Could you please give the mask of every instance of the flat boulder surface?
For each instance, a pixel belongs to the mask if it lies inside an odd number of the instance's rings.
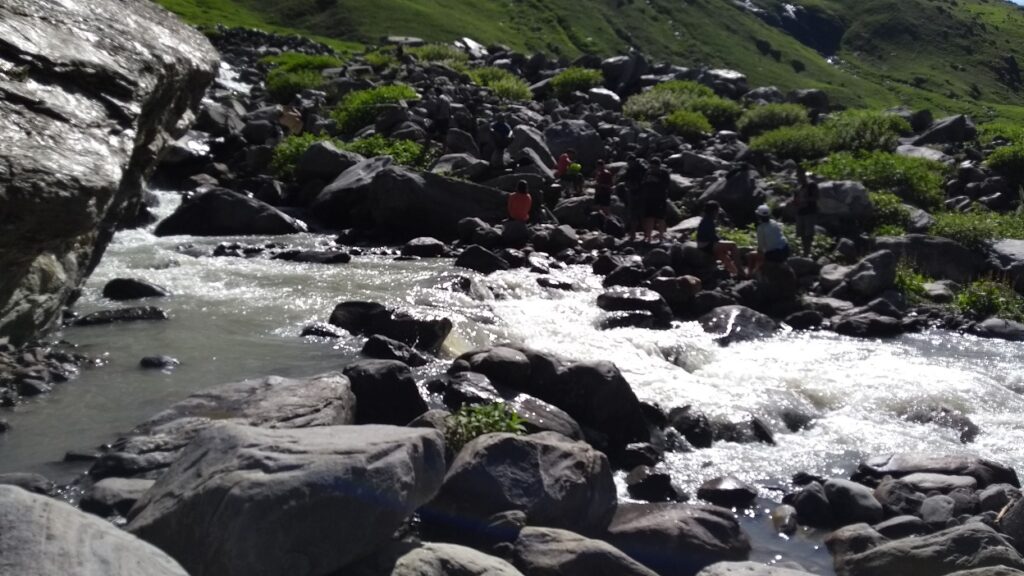
[[[410,543],[400,542],[385,547],[371,556],[348,567],[343,572],[347,576],[523,576],[521,572],[504,560],[464,546],[439,543],[423,543],[418,545]]]
[[[653,572],[606,542],[590,539],[568,531],[556,529],[527,527],[521,531],[514,544],[513,563],[527,576],[584,576],[603,575],[626,576],[656,576]]]
[[[812,576],[812,573],[801,570],[775,566],[770,566],[757,562],[720,562],[706,568],[700,572],[697,576]]]
[[[137,211],[141,203],[144,176],[155,166],[161,147],[181,136],[188,125],[180,120],[195,110],[217,70],[217,54],[205,37],[153,3],[141,0],[95,0],[88,2],[39,2],[35,0],[4,0],[0,5],[0,35],[4,46],[0,58],[4,78],[0,96],[0,233],[0,337],[10,337],[12,344],[22,345],[59,321],[62,309],[98,263],[123,216]]]
[[[202,432],[133,509],[128,531],[154,544],[178,560],[192,576],[289,576],[295,574],[328,575],[383,546],[414,509],[430,500],[440,487],[445,468],[443,439],[435,429],[376,426],[349,426],[272,430],[225,423]]]
[[[873,457],[860,464],[854,476],[854,480],[860,481],[864,479],[879,481],[887,475],[898,479],[915,473],[931,473],[952,476],[969,476],[975,479],[982,490],[992,484],[1006,483],[1016,487],[1021,487],[1017,475],[1013,469],[999,463],[986,459],[963,455],[937,455],[922,453],[900,453]]]
[[[0,574],[23,576],[45,576],[66,575],[87,576],[188,576],[187,572],[175,561],[157,548],[116,527],[105,520],[79,511],[62,501],[34,494],[17,487],[0,485]]]
[[[230,190],[217,188],[185,201],[173,214],[158,224],[154,232],[156,236],[190,235],[195,236],[265,235],[284,235],[308,231],[306,225],[264,202]]]

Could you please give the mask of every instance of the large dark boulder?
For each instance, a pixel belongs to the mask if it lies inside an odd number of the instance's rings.
[[[451,320],[444,318],[416,318],[406,313],[390,309],[380,304],[371,302],[350,301],[337,304],[329,320],[330,324],[340,327],[356,335],[381,335],[425,351],[434,352],[439,349],[453,328]]]
[[[717,308],[701,317],[698,321],[706,332],[713,335],[719,344],[724,345],[769,337],[778,329],[777,323],[767,316],[744,306],[732,305]]]
[[[527,576],[591,576],[604,574],[618,576],[656,576],[654,573],[609,544],[599,540],[592,540],[571,532],[559,529],[527,527],[520,532],[518,539],[514,542],[513,563]]]
[[[170,294],[165,288],[142,280],[121,278],[116,278],[107,282],[103,289],[103,296],[108,299],[116,301],[168,296]]]
[[[939,279],[948,279],[960,283],[969,282],[983,273],[985,261],[973,252],[955,241],[939,237],[912,234],[898,237],[880,237],[875,240],[876,249],[892,251],[899,259],[907,261],[925,275]]]
[[[227,189],[216,188],[186,201],[171,215],[157,225],[154,234],[158,236],[190,235],[197,236],[263,235],[281,235],[298,233],[307,231],[306,225],[264,202]]]
[[[921,146],[932,144],[941,144],[965,142],[972,140],[977,136],[977,128],[969,117],[962,115],[956,115],[937,120],[926,130],[912,141],[913,146]]]
[[[507,215],[506,194],[500,190],[432,173],[422,173],[391,164],[387,159],[376,158],[355,165],[339,175],[335,181],[322,190],[312,204],[313,213],[325,226],[341,228],[354,228],[396,241],[404,241],[423,236],[428,236],[444,240],[455,240],[459,234],[459,221],[465,218],[474,217],[490,222],[502,221]]]
[[[402,426],[410,422],[427,411],[427,405],[421,396],[411,373],[409,366],[397,360],[361,360],[353,363],[346,367],[343,373],[349,380],[356,399],[356,422],[360,424],[389,424]]]
[[[223,424],[202,432],[133,509],[127,530],[167,552],[195,576],[284,576],[298,573],[331,574],[387,543],[409,514],[432,498],[442,483],[445,466],[442,434],[431,429],[378,426],[345,426],[282,430]]]
[[[700,203],[705,203],[709,201],[717,201],[736,225],[746,225],[753,222],[755,209],[765,201],[765,193],[758,185],[757,180],[758,174],[753,168],[734,171],[716,181],[704,191],[700,198]]]
[[[49,3],[26,0],[5,0],[0,6],[0,70],[6,70],[0,106],[0,230],[0,338],[8,336],[14,345],[24,344],[58,322],[67,302],[97,265],[121,220],[140,211],[144,178],[156,164],[161,148],[183,134],[188,125],[181,119],[195,110],[217,70],[217,54],[206,39],[152,2],[141,0]]]
[[[583,165],[585,169],[593,168],[598,160],[604,156],[604,144],[603,140],[596,130],[588,123],[582,120],[563,120],[548,127],[543,134],[551,152],[556,158],[569,149],[574,149],[576,153],[576,160]]]
[[[424,543],[400,542],[396,541],[376,551],[371,555],[345,568],[343,574],[347,576],[524,576],[505,560],[467,547],[441,543]]]

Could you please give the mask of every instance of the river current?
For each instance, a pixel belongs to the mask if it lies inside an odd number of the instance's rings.
[[[300,264],[260,259],[193,257],[176,250],[185,243],[209,250],[222,241],[279,242],[308,249],[331,242],[330,236],[307,235],[270,238],[155,238],[148,229],[118,233],[75,308],[80,314],[117,306],[101,298],[102,285],[116,277],[142,278],[168,288],[173,296],[153,302],[171,314],[167,321],[65,329],[63,337],[89,356],[103,359],[104,366],[84,369],[78,378],[3,415],[13,429],[0,437],[0,472],[36,471],[65,480],[85,467],[60,463],[67,450],[92,450],[192,392],[222,383],[266,375],[305,376],[339,369],[358,355],[363,339],[350,336],[334,342],[299,338],[305,324],[326,320],[335,304],[347,300],[373,300],[417,313],[448,316],[456,325],[438,362],[416,370],[419,377],[443,371],[460,352],[509,340],[578,360],[614,360],[640,397],[668,408],[690,404],[709,413],[740,419],[751,414],[765,418],[776,432],[777,445],[716,443],[712,449],[668,455],[665,467],[691,495],[703,480],[730,473],[764,488],[763,496],[777,500],[782,494],[771,490],[799,471],[845,476],[864,456],[895,451],[970,452],[1024,468],[1024,397],[1013,390],[1024,391],[1023,345],[935,331],[888,341],[858,340],[822,332],[788,332],[768,340],[721,348],[694,322],[681,322],[665,332],[636,329],[598,330],[600,281],[586,266],[552,272],[579,285],[579,292],[542,289],[528,270],[503,271],[487,277],[453,267],[451,260],[394,261],[390,256],[359,256],[347,265]],[[963,411],[982,429],[974,443],[963,445],[954,430],[907,422],[900,416],[913,408],[941,405]],[[787,555],[788,542],[775,539],[765,521],[750,521],[761,559]],[[499,297],[481,302],[445,287],[458,275],[480,278]],[[787,408],[815,415],[814,426],[798,433],[785,432],[779,414]],[[182,364],[171,372],[141,370],[139,359],[158,353],[177,357]],[[829,571],[827,553],[797,554],[806,567]],[[160,193],[159,216],[167,216],[180,201],[175,193]]]

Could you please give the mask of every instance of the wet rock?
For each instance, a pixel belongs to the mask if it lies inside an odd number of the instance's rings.
[[[858,483],[840,479],[829,479],[824,486],[825,492],[831,507],[833,516],[840,526],[864,522],[871,524],[879,522],[883,519],[883,510],[881,504],[876,500],[872,489]]]
[[[613,451],[633,442],[649,440],[649,433],[638,399],[616,366],[609,362],[574,363],[562,370],[549,390],[536,393],[539,398],[563,409],[583,426],[600,432],[606,436],[609,449]]]
[[[599,529],[607,524],[615,508],[616,493],[610,467],[606,457],[586,444],[572,441],[556,433],[547,432],[526,436],[507,434],[488,434],[473,440],[464,447],[451,465],[441,490],[430,506],[420,512],[424,520],[442,530],[456,530],[469,536],[482,530],[488,517],[496,513],[511,510],[523,511],[531,525],[562,528],[585,531]]]
[[[637,287],[648,279],[652,275],[649,271],[641,265],[637,263],[629,263],[617,267],[608,274],[602,283],[603,287],[607,288],[616,287]]]
[[[164,297],[170,294],[166,289],[151,283],[142,280],[134,279],[118,278],[110,281],[103,287],[103,297],[108,299],[117,301],[130,300],[154,297]]]
[[[697,491],[698,498],[719,506],[730,508],[742,508],[751,504],[759,493],[755,488],[733,476],[727,476],[705,481]]]
[[[461,355],[453,364],[452,372],[463,370],[463,362],[465,369],[485,375],[495,384],[517,390],[529,391],[530,387],[529,380],[531,369],[530,359],[521,351],[503,346],[498,346],[484,351],[474,351]]]
[[[702,317],[698,321],[706,332],[713,335],[718,343],[724,346],[734,343],[770,337],[777,329],[777,324],[770,318],[749,308],[737,305],[718,307]]]
[[[61,501],[34,494],[13,486],[0,486],[0,556],[4,573],[29,575],[72,574],[87,576],[186,576],[187,572],[175,561],[157,548],[121,530],[105,520],[86,514]]]
[[[153,233],[158,236],[190,235],[195,236],[268,235],[284,235],[308,231],[306,225],[265,203],[230,190],[218,188],[211,190],[185,202],[170,216],[160,222]]]
[[[1024,547],[1024,499],[1019,498],[1011,504],[1004,508],[1001,512],[998,522],[998,527],[1001,532],[1009,536],[1015,544],[1018,550]]]
[[[992,338],[1016,342],[1024,342],[1024,324],[1014,321],[997,318],[990,318],[974,325],[971,329],[971,333],[984,338]]]
[[[327,323],[317,322],[303,328],[300,337],[314,337],[334,339],[342,336],[341,331]]]
[[[890,316],[884,316],[873,312],[869,312],[843,318],[833,327],[836,332],[843,335],[862,338],[885,338],[897,336],[902,333],[902,327],[900,321]]]
[[[47,478],[39,474],[33,473],[6,473],[0,475],[0,486],[14,486],[35,494],[50,496],[54,494],[56,487],[54,483]]]
[[[993,511],[998,512],[1002,510],[1011,500],[1019,498],[1020,494],[1019,490],[1007,484],[995,484],[979,492],[979,502],[981,511]]]
[[[165,320],[168,318],[167,313],[157,307],[149,306],[123,308],[111,310],[104,310],[86,315],[73,321],[71,325],[78,326],[91,326],[125,322]]]
[[[356,335],[380,335],[388,337],[427,352],[433,352],[439,349],[453,328],[451,320],[444,318],[415,318],[408,314],[392,310],[378,303],[368,302],[350,301],[338,304],[332,312],[329,323]]]
[[[514,543],[513,562],[526,576],[562,575],[567,576],[591,576],[597,574],[613,574],[617,576],[656,576],[654,573],[608,543],[598,540],[592,540],[568,531],[556,529],[527,527],[522,530]]]
[[[572,282],[559,280],[545,276],[543,277],[537,278],[537,284],[542,287],[554,290],[567,291],[572,291],[576,290],[576,285]]]
[[[950,497],[945,495],[935,495],[927,498],[923,501],[920,512],[922,521],[932,529],[940,529],[946,527],[950,521],[954,518],[955,501]]]
[[[345,568],[344,573],[348,576],[426,576],[441,575],[466,576],[522,576],[524,575],[503,559],[488,555],[471,548],[451,544],[396,542],[388,545],[369,556]]]
[[[710,448],[714,440],[714,429],[706,415],[690,406],[675,408],[669,412],[668,418],[672,427],[684,436],[686,440],[696,448]]]
[[[1024,560],[994,529],[979,523],[969,523],[930,535],[906,538],[884,543],[863,552],[836,556],[835,561],[836,572],[841,576],[874,576],[880,574],[898,574],[908,576],[942,576],[955,573],[960,570],[1002,566],[1007,568],[1024,569]]]
[[[83,511],[105,517],[116,514],[125,517],[137,501],[154,485],[155,481],[143,479],[107,478],[99,481],[88,489],[80,501],[80,506]]]
[[[832,555],[837,573],[842,573],[840,569],[840,561],[850,556],[868,551],[886,542],[886,538],[865,523],[860,523],[842,527],[826,536],[825,543]]]
[[[914,473],[901,477],[898,481],[909,486],[915,490],[924,493],[928,493],[934,491],[946,494],[958,489],[967,489],[973,492],[977,490],[977,482],[973,477],[967,476],[953,476],[930,473]]]
[[[807,330],[821,326],[824,322],[824,318],[821,313],[813,310],[805,310],[788,315],[783,322],[796,330]]]
[[[637,442],[627,445],[621,454],[617,456],[613,464],[617,469],[632,470],[639,466],[654,467],[661,459],[662,455],[662,451],[650,443]]]
[[[1014,487],[1020,486],[1016,472],[1011,468],[990,460],[964,455],[938,455],[911,452],[872,457],[859,465],[853,479],[857,481],[878,482],[887,475],[897,478],[920,472],[925,472],[955,476],[970,476],[976,479],[980,489],[993,484],[1008,484]]]
[[[717,562],[746,560],[750,550],[750,542],[729,510],[712,506],[662,503],[656,504],[635,504],[625,503],[619,505],[603,539],[661,576],[693,576],[702,569]]]
[[[303,263],[322,264],[328,265],[335,264],[346,264],[352,261],[352,257],[348,252],[334,251],[308,250],[286,250],[273,256],[273,260]]]
[[[960,432],[960,441],[964,443],[973,442],[980,432],[980,428],[963,413],[945,406],[918,408],[908,413],[905,418],[909,421],[924,424],[933,424]]]
[[[663,325],[671,322],[672,312],[664,298],[653,290],[642,288],[615,288],[606,291],[597,298],[597,307],[607,311],[645,311],[652,314],[656,322]]]
[[[628,492],[631,498],[647,502],[681,502],[689,499],[678,487],[674,485],[669,474],[662,472],[657,472],[646,466],[638,466],[629,473],[625,480]]]
[[[178,360],[169,356],[150,356],[140,359],[140,367],[147,369],[151,369],[168,370],[172,369],[180,364]]]
[[[820,528],[829,528],[835,524],[835,518],[823,485],[816,481],[808,484],[798,492],[787,495],[783,500],[784,503],[791,505],[796,509],[799,522],[803,525]]]
[[[510,269],[509,263],[504,260],[496,254],[478,245],[471,245],[458,256],[455,261],[455,265],[461,267],[470,269],[485,274],[490,274],[498,271]]]
[[[389,424],[403,426],[427,411],[428,407],[419,392],[409,367],[402,362],[391,360],[361,360],[348,365],[343,372],[350,382],[352,390],[356,397],[356,424]]]
[[[447,250],[446,244],[436,239],[428,237],[413,238],[405,244],[402,249],[402,254],[408,256],[416,256],[426,258],[431,258],[443,256]]]
[[[812,573],[797,569],[776,565],[769,566],[759,562],[721,562],[712,565],[699,572],[696,576],[811,576]]]
[[[444,449],[441,434],[430,429],[369,426],[272,430],[230,424],[217,426],[202,433],[135,507],[127,530],[167,551],[192,573],[231,575],[292,575],[297,567],[310,573],[327,574],[338,570],[387,542],[406,517],[435,494],[444,475]],[[338,523],[336,518],[359,518],[359,522]],[[219,502],[219,506],[208,506],[209,501]]]
[[[924,494],[917,491],[913,486],[901,482],[897,479],[885,478],[875,490],[875,497],[882,505],[887,516],[900,515],[919,515],[921,506],[925,498]]]
[[[891,518],[872,527],[884,537],[892,540],[925,534],[930,532],[924,521],[916,516],[906,515]]]

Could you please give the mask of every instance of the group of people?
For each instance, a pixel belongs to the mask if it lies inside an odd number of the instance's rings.
[[[627,159],[627,165],[618,182],[603,160],[597,162],[593,180],[595,185],[594,206],[597,211],[610,215],[613,194],[617,185],[627,208],[627,232],[630,239],[635,239],[638,224],[642,226],[645,242],[657,241],[664,237],[666,230],[666,217],[670,176],[659,158],[653,157],[648,163],[632,154]],[[763,204],[755,209],[757,247],[741,262],[738,244],[718,237],[718,219],[721,209],[717,201],[706,202],[696,236],[697,246],[720,262],[732,277],[748,277],[757,274],[766,263],[786,263],[792,252],[781,223],[772,218],[772,208]],[[797,218],[796,229],[804,257],[811,255],[817,222],[818,206],[818,187],[801,168],[798,173],[798,188],[794,197]],[[576,152],[570,149],[559,157],[555,172],[563,188],[582,195],[584,182],[582,167],[576,160]],[[510,221],[528,223],[533,207],[533,200],[526,181],[521,180],[507,201]]]

